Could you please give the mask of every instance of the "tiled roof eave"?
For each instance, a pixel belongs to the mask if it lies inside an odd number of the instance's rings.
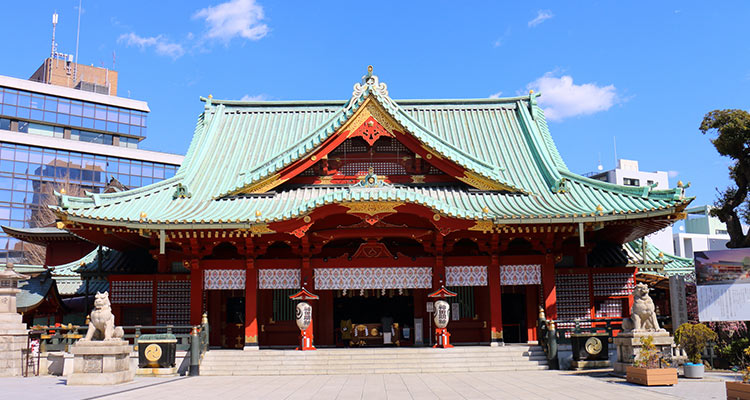
[[[466,216],[462,217],[453,216],[460,219],[478,221],[491,219],[495,225],[559,224],[608,222],[622,220],[634,220],[638,219],[660,217],[677,213],[677,206],[656,210],[613,215],[609,214],[590,216],[566,217],[533,216],[525,217],[503,218],[483,217],[479,216],[473,217]],[[72,222],[77,222],[105,226],[117,226],[132,229],[198,230],[209,229],[248,229],[259,224],[272,222],[268,220],[247,222],[187,222],[183,223],[170,221],[150,221],[146,222],[134,221],[123,221],[105,220],[71,215],[68,219]],[[273,222],[297,218],[302,213],[296,213],[288,218],[277,218]],[[432,208],[428,205],[415,202],[408,202],[421,205]],[[387,201],[385,200],[367,200],[371,201]]]

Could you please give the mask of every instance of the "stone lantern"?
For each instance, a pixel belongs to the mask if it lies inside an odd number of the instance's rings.
[[[5,269],[0,272],[0,376],[17,376],[22,374],[22,364],[21,359],[22,353],[22,349],[26,347],[28,330],[22,320],[22,316],[17,312],[16,301],[16,295],[21,291],[18,288],[18,282],[29,279],[29,276],[17,273],[13,268],[13,263],[7,263]]]

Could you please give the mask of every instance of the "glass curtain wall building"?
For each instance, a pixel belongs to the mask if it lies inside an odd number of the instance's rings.
[[[85,191],[102,192],[112,178],[128,188],[140,187],[173,176],[182,160],[182,156],[138,149],[139,142],[145,139],[149,109],[145,102],[88,92],[80,90],[0,76],[0,225],[22,228],[36,227],[37,223],[32,214],[46,201],[45,196],[56,183],[79,187]],[[0,232],[0,257],[22,262],[26,244]]]

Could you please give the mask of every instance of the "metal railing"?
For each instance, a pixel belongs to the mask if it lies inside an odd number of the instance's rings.
[[[123,339],[133,344],[133,350],[137,351],[139,338],[144,334],[157,333],[173,334],[177,340],[177,351],[190,351],[190,367],[191,375],[198,374],[198,367],[203,356],[209,350],[209,326],[207,314],[203,314],[201,324],[196,326],[190,325],[149,325],[121,326],[124,332]],[[88,327],[88,323],[84,326],[69,324],[68,325],[32,326],[30,333],[34,331],[35,339],[39,340],[39,352],[43,353],[55,351],[68,352],[71,346],[77,341],[85,337]]]
[[[620,330],[622,325],[622,318],[597,318],[595,319],[577,319],[570,321],[564,321],[558,320],[557,323],[559,335],[559,342],[565,344],[570,344],[570,334],[591,333],[607,333],[609,338],[614,337],[613,332],[616,330]],[[574,325],[571,327],[559,328],[562,326]]]

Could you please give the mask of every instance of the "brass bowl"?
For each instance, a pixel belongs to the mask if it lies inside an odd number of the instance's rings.
[[[370,336],[378,336],[378,332],[379,333],[377,329],[376,328],[372,328],[370,332]]]

